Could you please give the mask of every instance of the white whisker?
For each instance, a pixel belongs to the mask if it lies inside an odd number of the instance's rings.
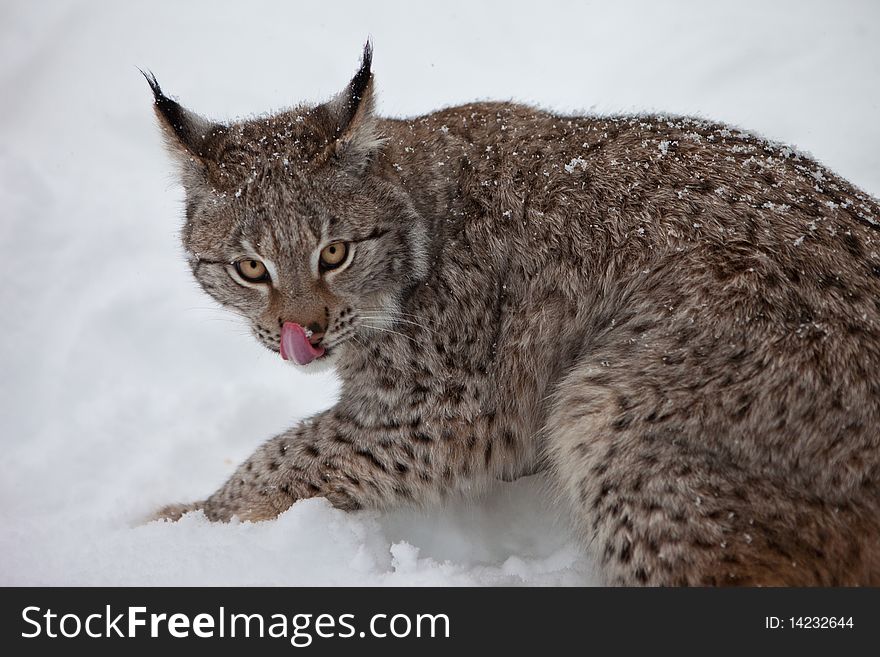
[[[376,312],[392,316],[398,316],[409,317],[418,320],[434,323],[434,320],[422,316],[393,309],[379,308],[366,308],[359,312],[364,313],[376,313]]]
[[[378,314],[361,313],[361,317],[365,319],[376,319],[389,320],[392,322],[398,322],[416,326],[432,333],[436,333],[435,330],[421,323],[397,317],[389,316],[385,316]]]
[[[420,342],[411,337],[393,330],[372,325],[365,323],[360,324],[365,327],[371,329],[391,333],[397,335],[413,342],[420,345]]]

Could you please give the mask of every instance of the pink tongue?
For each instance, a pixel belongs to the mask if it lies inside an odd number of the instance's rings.
[[[282,330],[280,346],[281,357],[287,360],[293,360],[300,365],[306,365],[316,358],[324,354],[324,347],[315,347],[310,343],[303,327],[295,323],[288,322],[283,325]]]

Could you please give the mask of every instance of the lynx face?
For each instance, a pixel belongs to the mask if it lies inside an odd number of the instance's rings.
[[[345,91],[326,104],[229,125],[215,124],[195,115],[163,95],[154,77],[149,79],[156,98],[156,108],[172,151],[180,161],[188,201],[183,240],[196,279],[214,299],[248,319],[256,339],[291,363],[313,370],[336,359],[345,349],[379,339],[399,315],[398,301],[408,288],[423,277],[427,268],[424,224],[402,189],[380,174],[378,160],[383,142],[372,113],[372,80],[368,47],[362,66]]]
[[[270,168],[244,182],[241,191],[205,201],[188,222],[183,236],[195,277],[213,298],[247,318],[257,339],[269,349],[280,352],[287,361],[303,366],[327,362],[339,353],[339,348],[360,333],[364,339],[379,339],[397,314],[397,302],[407,286],[417,277],[424,255],[417,235],[406,229],[412,222],[405,204],[393,202],[394,190],[389,189],[381,203],[372,193],[374,185],[348,179],[344,172],[320,181],[292,172],[278,185],[278,172]]]

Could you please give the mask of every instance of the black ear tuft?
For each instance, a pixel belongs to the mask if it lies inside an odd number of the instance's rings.
[[[186,109],[163,93],[155,75],[151,72],[139,69],[147,81],[153,93],[157,114],[162,122],[176,138],[176,142],[192,155],[202,158],[208,157],[207,138],[222,131],[222,126],[210,124],[202,118]]]
[[[138,68],[138,70],[144,77],[150,86],[151,89],[157,102],[160,97],[165,97],[162,93],[161,89],[155,76],[151,71],[146,71],[146,72],[142,69]]]

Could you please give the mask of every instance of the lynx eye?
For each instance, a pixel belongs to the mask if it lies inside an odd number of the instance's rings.
[[[324,269],[329,270],[340,266],[346,259],[348,252],[348,245],[344,242],[335,242],[323,248],[320,254],[320,263]]]
[[[266,282],[269,278],[266,266],[258,260],[249,259],[235,261],[234,266],[237,272],[246,282],[257,283]]]

